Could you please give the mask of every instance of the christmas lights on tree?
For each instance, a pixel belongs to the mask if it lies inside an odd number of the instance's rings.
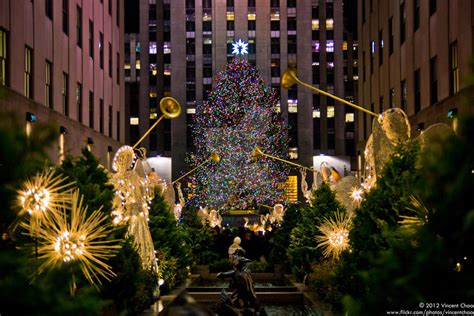
[[[193,128],[196,153],[190,159],[191,165],[196,166],[209,157],[213,150],[222,158],[219,163],[212,162],[199,169],[190,180],[193,194],[192,201],[195,205],[221,209],[246,209],[262,204],[272,205],[283,201],[284,185],[287,175],[285,168],[280,162],[269,159],[262,159],[255,161],[252,157],[252,152],[255,146],[260,146],[264,152],[286,159],[288,151],[288,140],[287,131],[279,113],[277,113],[278,99],[276,92],[266,85],[256,69],[245,60],[236,57],[215,78],[215,87],[210,93],[208,100],[202,104],[197,105]]]

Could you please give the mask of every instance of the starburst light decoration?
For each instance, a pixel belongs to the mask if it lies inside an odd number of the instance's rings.
[[[23,183],[22,188],[16,192],[18,192],[17,203],[21,209],[18,215],[20,217],[26,214],[29,214],[29,222],[28,229],[32,235],[38,230],[43,221],[65,203],[68,204],[73,182],[66,182],[67,178],[60,175],[55,175],[54,169],[49,170],[46,170],[32,178],[27,180]]]
[[[240,39],[236,42],[232,43],[232,45],[233,49],[232,54],[237,55],[243,55],[248,54],[248,43],[243,41],[244,40]]]
[[[140,257],[143,268],[152,270],[158,273],[158,267],[152,237],[148,225],[150,205],[154,195],[153,190],[156,181],[149,180],[147,175],[141,177],[135,169],[136,165],[142,162],[143,158],[137,158],[132,147],[128,146],[122,146],[117,152],[114,158],[113,168],[116,172],[112,177],[111,181],[115,188],[114,210],[111,214],[114,216],[113,223],[116,225],[128,224],[127,235],[132,236],[134,245]],[[144,149],[140,152],[142,157],[146,157]]]
[[[339,259],[342,252],[350,248],[349,241],[349,233],[351,228],[352,222],[351,218],[347,214],[337,211],[332,218],[326,218],[318,228],[322,235],[316,237],[316,241],[318,242],[317,248],[322,248],[324,257],[329,257],[335,260]]]
[[[362,188],[358,187],[353,187],[350,194],[351,198],[352,199],[354,204],[358,207],[359,207],[361,202],[363,198],[362,195],[363,195],[363,191]]]
[[[107,215],[99,210],[95,210],[91,215],[87,217],[87,207],[83,207],[83,197],[79,195],[79,190],[75,190],[71,195],[70,203],[61,205],[58,209],[58,212],[52,213],[48,220],[44,222],[42,228],[38,231],[37,236],[39,245],[37,249],[38,259],[42,261],[38,269],[38,273],[70,263],[77,262],[83,274],[91,285],[97,286],[97,283],[101,284],[101,278],[108,280],[115,275],[110,266],[104,262],[111,257],[114,256],[120,246],[116,244],[119,240],[105,240],[112,228],[106,224]],[[26,222],[21,224],[27,226]]]

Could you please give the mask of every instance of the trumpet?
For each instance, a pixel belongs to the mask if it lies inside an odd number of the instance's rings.
[[[167,118],[172,119],[178,117],[181,113],[181,107],[178,101],[175,99],[171,97],[165,97],[160,100],[160,101],[159,105],[160,109],[163,114],[143,135],[135,144],[132,148],[135,149],[158,124],[163,118]]]
[[[212,151],[209,157],[200,164],[188,172],[172,182],[172,184],[174,184],[186,176],[192,173],[199,168],[208,163],[211,161],[218,162],[220,161],[220,157],[217,152],[213,151]]]
[[[265,156],[275,160],[281,161],[294,166],[308,170],[312,171],[313,173],[314,169],[309,167],[304,166],[290,161],[274,156],[264,153],[259,146],[256,146],[253,151],[252,153],[252,157],[256,160],[258,160],[261,156]]]

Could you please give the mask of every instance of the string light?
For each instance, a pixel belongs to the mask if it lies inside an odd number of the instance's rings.
[[[363,192],[362,188],[353,187],[350,195],[354,203],[357,207],[359,207],[362,200],[362,196]]]

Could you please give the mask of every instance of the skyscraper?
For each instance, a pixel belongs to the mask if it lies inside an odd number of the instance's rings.
[[[54,147],[53,160],[61,159],[67,153],[79,155],[82,147],[89,145],[94,153],[101,159],[104,165],[110,162],[110,157],[124,139],[124,94],[123,63],[123,0],[88,1],[70,0],[55,1],[46,0],[42,1],[0,1],[0,85],[5,87],[5,92],[0,101],[0,111],[16,111],[23,119],[28,112],[28,119],[36,118],[38,122],[50,121],[60,125],[61,136],[58,142],[59,151]]]
[[[234,57],[232,45],[240,39],[248,44],[248,54],[244,56],[257,67],[267,83],[276,89],[281,98],[278,107],[290,128],[290,149],[288,156],[303,165],[312,166],[320,155],[338,157],[336,167],[342,172],[351,169],[350,157],[355,155],[355,121],[353,108],[336,103],[333,99],[318,95],[303,87],[293,87],[289,90],[280,88],[280,75],[291,65],[296,65],[300,79],[338,96],[355,101],[357,96],[354,83],[357,78],[357,42],[352,32],[344,28],[343,0],[305,0],[239,1],[193,0],[179,1],[157,0],[126,1],[127,12],[134,12],[138,18],[126,28],[125,59],[125,75],[130,128],[129,141],[134,143],[160,115],[158,103],[163,96],[172,96],[179,101],[185,114],[173,120],[165,120],[144,143],[152,156],[156,154],[172,158],[172,175],[174,179],[187,168],[184,161],[185,153],[193,150],[191,130],[196,103],[204,102],[213,85],[213,76],[222,69],[224,65]]]

